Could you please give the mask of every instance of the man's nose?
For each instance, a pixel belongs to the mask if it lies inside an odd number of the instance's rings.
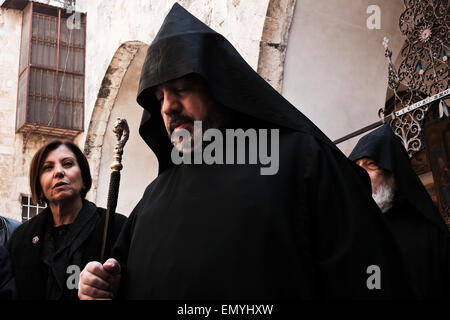
[[[169,90],[165,90],[164,93],[164,98],[163,103],[161,107],[161,112],[167,115],[174,113],[180,112],[182,107],[179,99],[176,94],[175,94]]]

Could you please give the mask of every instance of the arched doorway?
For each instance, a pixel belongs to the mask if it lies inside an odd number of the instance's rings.
[[[114,123],[118,117],[126,119],[130,128],[130,137],[125,147],[122,160],[123,168],[121,172],[121,183],[117,207],[117,211],[128,216],[141,197],[146,187],[157,175],[158,166],[156,157],[139,135],[138,130],[143,109],[137,104],[136,99],[141,70],[148,46],[141,42],[127,42],[120,46],[113,58],[102,83],[90,123],[85,145],[85,152],[90,163],[93,179],[93,186],[89,196],[98,206],[106,207],[110,173],[110,165],[113,160],[113,154],[116,138],[112,130]]]

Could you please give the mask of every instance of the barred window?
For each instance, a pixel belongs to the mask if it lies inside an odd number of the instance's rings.
[[[86,18],[84,14],[69,13],[64,9],[54,7],[30,1],[23,13],[21,45],[19,65],[18,97],[16,131],[21,132],[36,131],[45,134],[74,136],[83,131],[85,66]],[[77,20],[74,24],[74,14]]]
[[[22,195],[22,203],[21,201],[22,209],[22,223],[29,220],[30,219],[38,214],[47,207],[46,203],[41,204],[37,204],[33,202],[31,196],[29,195]]]

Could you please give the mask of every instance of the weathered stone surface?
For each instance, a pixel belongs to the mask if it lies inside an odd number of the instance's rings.
[[[15,131],[14,131],[16,115],[17,83],[22,17],[22,11],[0,8],[0,42],[2,47],[0,57],[0,121],[1,125],[0,130],[0,215],[20,220],[21,211],[20,202],[20,193],[15,192],[16,186],[20,182],[14,179],[17,171],[16,159],[22,151],[15,146]]]
[[[293,16],[296,0],[281,0],[277,1],[270,1],[268,8],[261,40],[258,65],[258,73],[278,91],[281,92],[285,58],[288,35]]]

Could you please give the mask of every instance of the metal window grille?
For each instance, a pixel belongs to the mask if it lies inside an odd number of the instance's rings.
[[[17,132],[28,132],[33,131],[44,134],[74,137],[84,129],[84,102],[86,27],[86,16],[82,14],[77,14],[78,21],[74,24],[74,16],[65,9],[53,7],[30,1],[28,5],[23,12],[23,18],[19,67],[19,71],[16,128]]]
[[[33,202],[31,196],[29,195],[22,195],[22,222],[28,221],[30,219],[38,214],[47,207],[46,203],[41,204],[37,204]]]

